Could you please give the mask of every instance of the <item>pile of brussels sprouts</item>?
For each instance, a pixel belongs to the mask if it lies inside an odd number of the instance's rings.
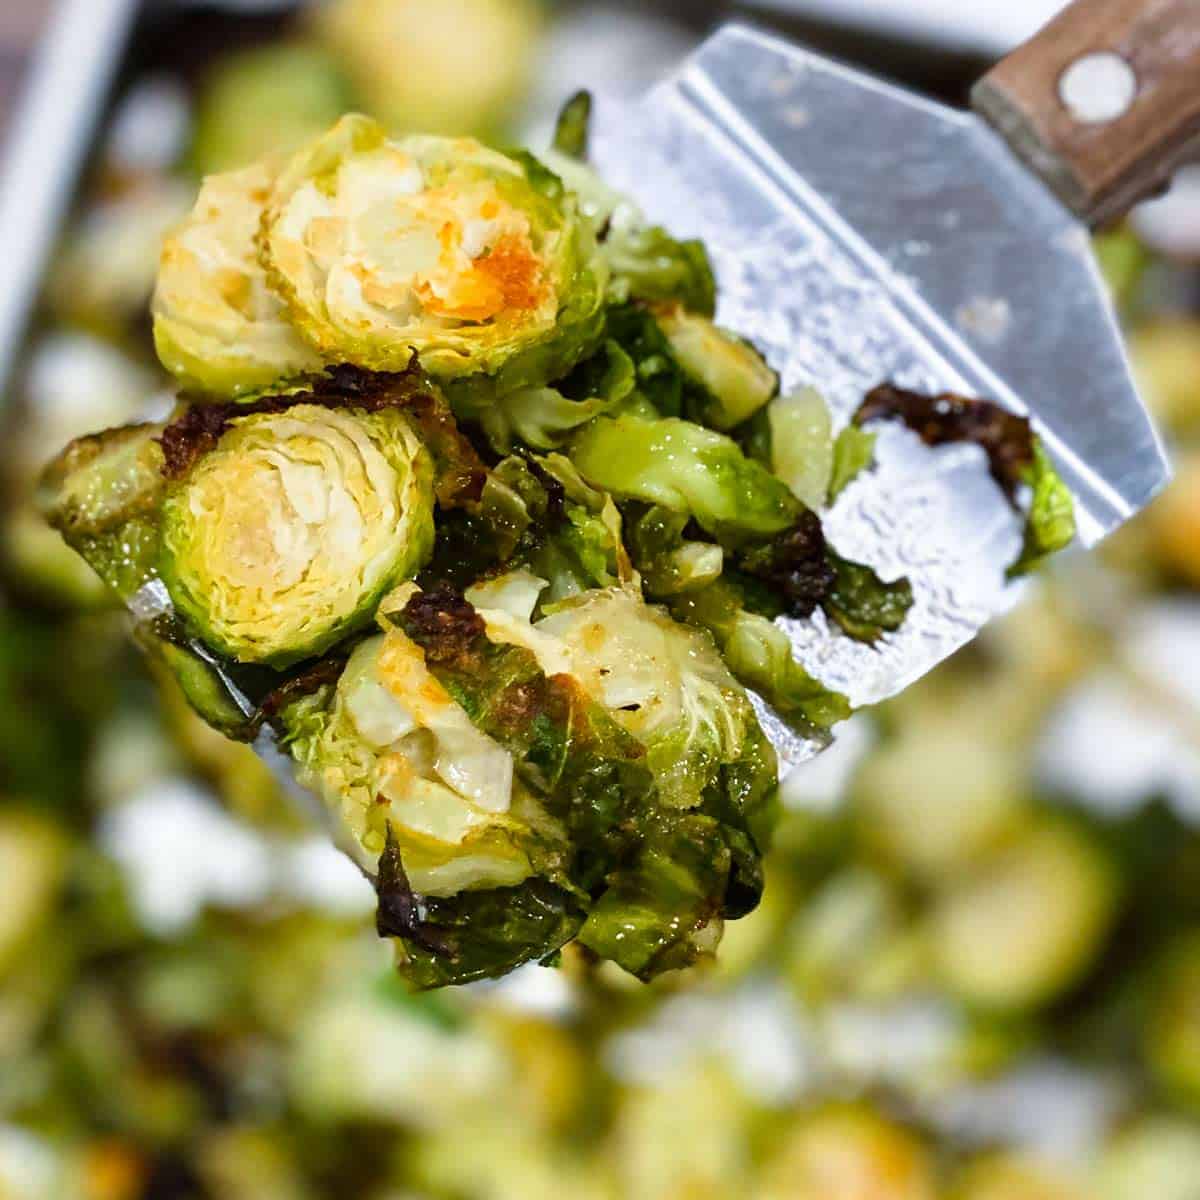
[[[138,639],[175,673],[193,706],[217,729],[241,741],[268,735],[293,757],[303,782],[323,798],[339,842],[377,885],[379,932],[396,940],[402,974],[424,988],[502,974],[529,960],[549,961],[571,939],[645,980],[713,953],[724,923],[755,908],[773,817],[778,765],[745,689],[754,690],[803,736],[823,737],[850,705],[805,673],[773,618],[824,615],[851,637],[871,643],[900,628],[914,599],[907,580],[885,582],[827,545],[818,513],[872,458],[871,418],[901,418],[932,443],[962,437],[979,441],[1014,503],[1025,484],[1033,494],[1023,566],[1072,539],[1071,503],[1025,423],[985,404],[879,389],[837,439],[816,393],[780,397],[778,376],[752,346],[714,324],[715,282],[705,249],[651,225],[586,166],[588,97],[567,105],[550,154],[502,153],[471,139],[413,135],[394,141],[375,120],[351,114],[294,154],[206,178],[191,214],[165,241],[153,307],[155,347],[182,390],[168,422],[119,428],[73,442],[46,472],[43,511],[136,616]]]

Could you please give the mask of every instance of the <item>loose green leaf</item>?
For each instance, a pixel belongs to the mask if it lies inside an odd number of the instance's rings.
[[[553,140],[553,147],[558,153],[580,161],[586,161],[588,157],[589,138],[592,109],[592,96],[585,90],[578,92],[567,101],[559,114]]]
[[[851,638],[868,643],[874,643],[887,632],[894,632],[901,627],[914,602],[911,585],[905,577],[891,583],[883,582],[872,568],[831,555],[835,576],[834,586],[824,601],[824,609]]]
[[[783,482],[745,455],[731,438],[679,419],[645,420],[624,416],[598,418],[572,442],[569,455],[582,475],[594,485],[620,498],[640,501],[690,515],[706,531],[724,541],[768,537],[790,528],[799,518],[803,508]]]
[[[865,430],[856,425],[852,424],[842,430],[835,440],[833,446],[833,461],[828,490],[827,503],[832,504],[858,475],[872,466],[874,459],[877,433]]]
[[[848,718],[852,710],[846,698],[820,684],[795,659],[786,633],[765,616],[747,611],[738,589],[724,579],[701,590],[678,597],[671,605],[671,612],[679,619],[710,631],[728,667],[743,685],[759,693],[799,734],[819,737],[838,722]]]
[[[601,252],[611,271],[610,298],[618,303],[634,300],[652,304],[679,302],[686,310],[708,317],[714,316],[716,304],[716,288],[715,279],[706,248],[700,240],[679,241],[660,227],[631,223],[614,226],[601,246]]]
[[[1076,534],[1076,523],[1073,498],[1055,469],[1039,439],[1034,441],[1034,463],[1028,471],[1026,480],[1033,492],[1025,528],[1023,548],[1018,559],[1009,570],[1010,577],[1026,574],[1042,565],[1049,556],[1064,549],[1073,542]]]

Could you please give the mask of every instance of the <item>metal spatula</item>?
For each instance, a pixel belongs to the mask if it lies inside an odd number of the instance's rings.
[[[599,113],[593,155],[603,175],[678,235],[704,238],[718,268],[721,322],[757,341],[789,387],[811,383],[825,395],[839,423],[846,422],[869,388],[886,380],[914,389],[985,397],[1031,417],[1077,500],[1081,540],[1091,545],[1146,505],[1170,477],[1163,449],[1134,387],[1110,303],[1091,253],[1087,226],[1116,214],[1163,181],[1200,127],[1200,4],[1195,0],[1081,0],[978,84],[973,98],[983,117],[948,109],[775,38],[738,26],[724,28],[634,110]],[[925,450],[909,432],[895,428],[880,437],[876,469],[851,485],[827,518],[827,531],[839,551],[913,583],[916,602],[903,629],[873,648],[850,641],[822,621],[785,622],[798,655],[815,675],[863,705],[894,695],[970,639],[1013,598],[1004,573],[1020,542],[1017,524],[973,446]],[[789,763],[815,752],[767,715],[769,732]]]

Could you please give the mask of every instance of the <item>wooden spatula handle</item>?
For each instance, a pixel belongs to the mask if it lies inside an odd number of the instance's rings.
[[[972,104],[1006,139],[1019,156],[1084,220],[1094,226],[1123,213],[1136,201],[1163,187],[1178,164],[1200,147],[1200,0],[1077,0],[1030,41],[1002,61],[974,87]]]

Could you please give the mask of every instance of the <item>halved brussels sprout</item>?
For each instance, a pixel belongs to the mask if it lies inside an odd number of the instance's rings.
[[[761,849],[769,836],[776,776],[775,758],[746,699],[704,636],[675,624],[622,588],[584,593],[551,615],[530,623],[545,583],[523,570],[473,587],[470,600],[445,588],[426,592],[406,584],[380,606],[385,633],[358,647],[332,695],[313,695],[284,713],[288,741],[304,775],[338,817],[348,848],[367,870],[377,865],[381,932],[398,938],[404,975],[422,987],[503,973],[524,960],[546,956],[574,936],[643,978],[688,963],[716,947],[723,915],[743,916],[761,892]]]
[[[320,368],[321,358],[289,324],[283,305],[268,286],[266,276],[259,263],[255,243],[275,172],[269,165],[262,163],[206,179],[190,216],[164,241],[152,308],[155,343],[161,362],[189,389],[222,397],[245,396]]]
[[[346,635],[371,623],[378,601],[399,582],[414,575],[431,553],[433,538],[433,468],[428,454],[400,409],[386,408],[376,412],[299,403],[281,412],[264,411],[233,419],[219,441],[168,494],[163,506],[161,574],[176,607],[207,644],[233,659],[282,667],[323,652]]]
[[[390,142],[381,124],[353,114],[292,159],[275,186],[261,236],[272,282],[285,299],[295,325],[326,358],[378,370],[402,370],[416,353],[428,373],[444,381],[495,375],[501,391],[557,380],[599,344],[606,275],[590,232],[578,216],[575,199],[550,172],[530,156],[509,157],[471,140],[417,136]]]
[[[762,356],[749,342],[717,326],[706,317],[688,312],[679,305],[658,310],[656,316],[692,394],[689,399],[694,418],[715,429],[727,431],[742,423],[770,402],[779,390],[779,378]]]
[[[47,280],[46,303],[51,314],[58,320],[118,343],[139,344],[147,305],[153,294],[163,240],[174,226],[188,214],[194,191],[186,181],[164,176],[149,176],[124,193],[89,206],[69,232]]]
[[[191,165],[201,177],[238,169],[270,157],[290,154],[334,123],[351,105],[350,87],[335,58],[321,47],[297,42],[255,47],[223,56],[205,79],[198,102]]]
[[[335,0],[318,7],[314,24],[317,34],[347,68],[364,108],[394,132],[418,131],[451,135],[492,135],[503,132],[530,82],[537,39],[543,27],[543,6],[536,0]]]
[[[930,927],[931,948],[942,980],[967,1001],[986,1009],[1010,1012],[1026,1011],[1052,1001],[1077,981],[1093,962],[1114,921],[1119,886],[1114,865],[1099,844],[1069,824],[1048,821],[1003,848],[943,894],[932,913]]]

